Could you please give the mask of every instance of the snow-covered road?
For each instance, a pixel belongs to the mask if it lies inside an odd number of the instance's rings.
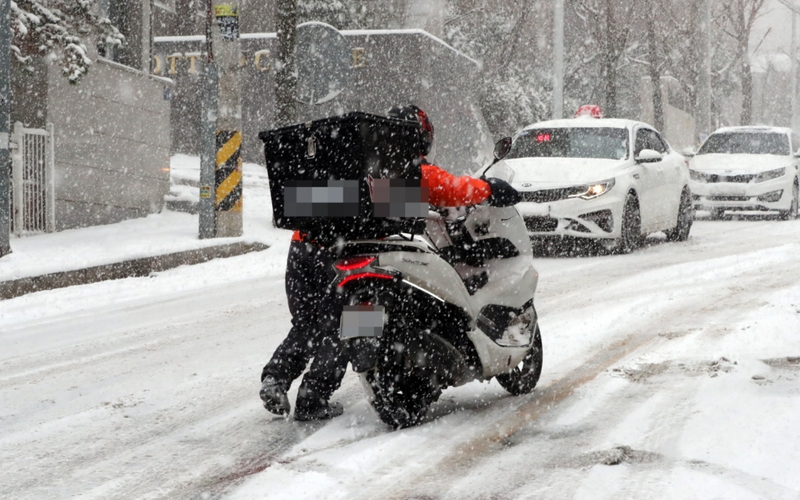
[[[302,424],[273,417],[261,408],[257,395],[261,367],[289,328],[282,278],[287,241],[259,253],[169,271],[153,276],[37,293],[0,303],[0,498],[194,498],[203,497],[320,499],[687,498],[796,498],[800,497],[800,283],[800,221],[697,221],[688,243],[656,242],[628,256],[537,259],[541,278],[537,298],[545,350],[545,366],[539,388],[529,396],[510,397],[495,383],[474,383],[445,393],[424,426],[392,432],[367,408],[358,379],[350,372],[336,396],[346,407],[345,415],[330,422]]]

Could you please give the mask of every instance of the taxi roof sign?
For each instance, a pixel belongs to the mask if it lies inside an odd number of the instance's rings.
[[[583,105],[578,108],[575,114],[574,118],[585,117],[598,118],[603,118],[603,114],[601,109],[599,105],[591,104],[586,104],[588,105]]]

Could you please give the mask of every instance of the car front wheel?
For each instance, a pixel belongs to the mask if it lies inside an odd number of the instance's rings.
[[[798,200],[800,197],[798,185],[798,181],[799,180],[795,179],[792,190],[792,199],[791,204],[789,210],[783,211],[781,213],[781,218],[784,220],[795,220],[798,215]]]
[[[609,253],[622,254],[626,254],[630,253],[641,245],[644,239],[641,233],[641,217],[637,198],[633,194],[629,194],[626,199],[622,216],[620,237],[613,240],[608,240],[603,242],[604,247]]]
[[[677,219],[677,224],[675,228],[665,231],[666,236],[668,241],[685,241],[688,239],[694,217],[694,210],[692,204],[690,193],[685,189],[682,194]]]

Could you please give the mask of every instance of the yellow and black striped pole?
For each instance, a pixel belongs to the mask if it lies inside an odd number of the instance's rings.
[[[241,148],[242,144],[242,132],[239,76],[241,52],[239,30],[240,0],[207,0],[206,57],[203,116],[204,120],[204,144],[201,165],[199,238],[228,237],[242,236],[243,228],[242,212],[243,196]]]
[[[217,236],[237,236],[242,234],[242,166],[241,151],[242,135],[240,130],[234,131],[217,131],[216,140],[215,203],[215,209],[217,221]]]

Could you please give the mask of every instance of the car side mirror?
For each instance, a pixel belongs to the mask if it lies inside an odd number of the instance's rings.
[[[509,152],[511,148],[512,143],[512,139],[509,137],[504,137],[498,141],[495,145],[493,153],[495,159],[500,160],[504,158]]]
[[[657,151],[650,149],[642,149],[639,153],[635,158],[635,163],[653,163],[660,162],[663,158],[662,154]]]

